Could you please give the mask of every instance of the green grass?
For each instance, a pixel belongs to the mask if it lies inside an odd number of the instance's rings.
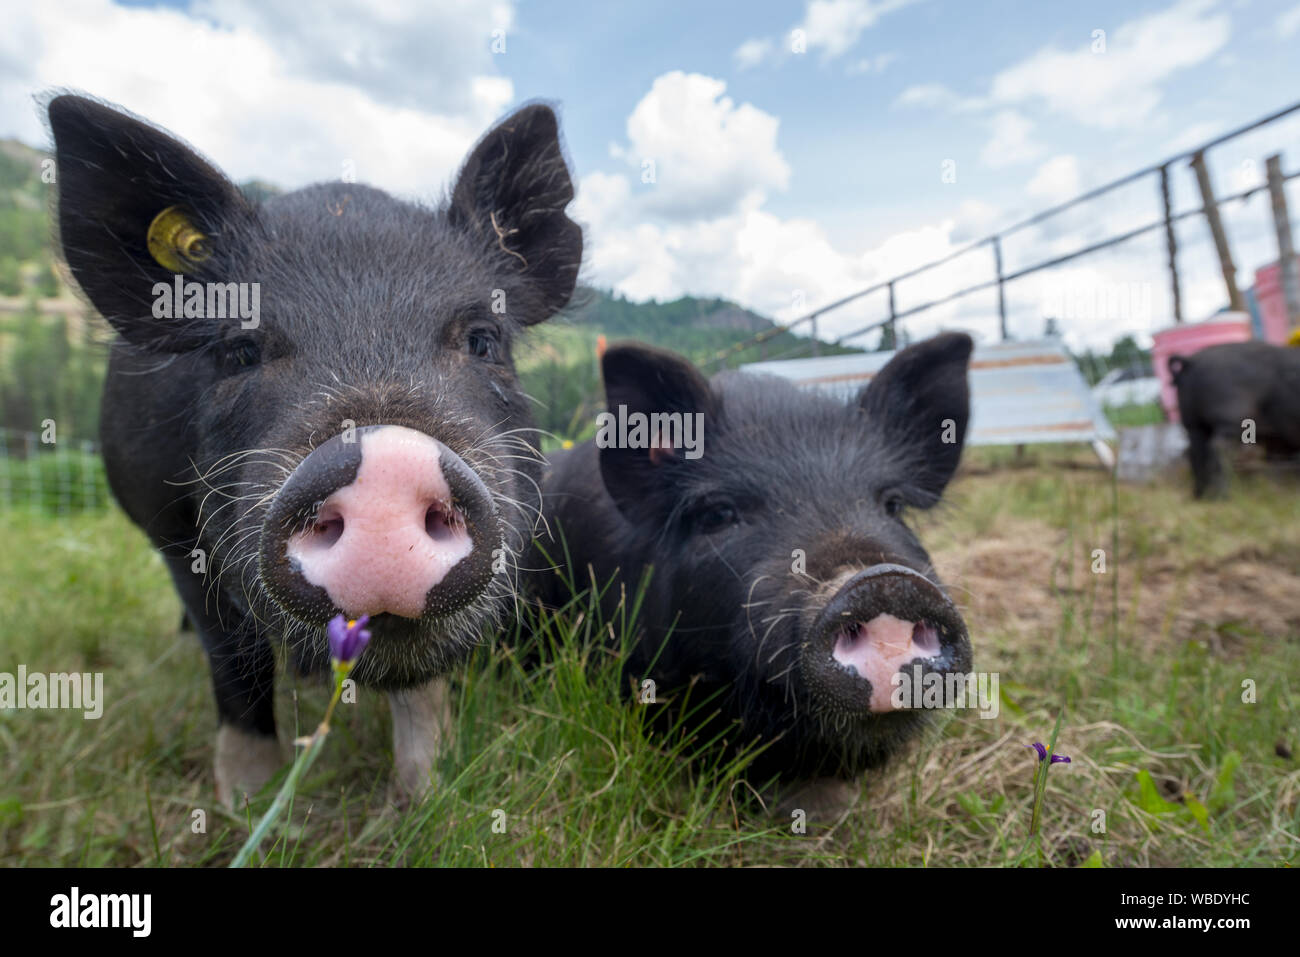
[[[1116,428],[1157,424],[1166,421],[1163,409],[1158,402],[1139,404],[1135,403],[1118,406],[1108,406],[1103,410],[1111,424]]]
[[[1081,450],[1065,468],[1059,452],[1031,449],[1017,465],[979,450],[941,508],[916,523],[970,623],[978,669],[1000,673],[1003,706],[996,720],[956,712],[883,772],[864,778],[856,807],[836,820],[793,834],[789,821],[756,812],[744,766],[688,760],[696,743],[652,732],[645,709],[620,696],[616,658],[599,640],[608,630],[584,600],[542,624],[543,664],[527,670],[503,642],[487,644],[455,681],[457,739],[440,764],[441,783],[427,803],[403,813],[387,805],[390,745],[386,701],[365,691],[336,718],[329,742],[298,793],[288,832],[266,849],[265,865],[1006,865],[1020,863],[1032,809],[1034,757],[1025,744],[1048,740],[1059,711],[1066,708],[1056,750],[1074,759],[1050,773],[1040,826],[1046,863],[1069,867],[1098,852],[1104,865],[1294,865],[1300,832],[1300,769],[1276,750],[1298,744],[1296,676],[1300,674],[1300,557],[1292,487],[1250,476],[1222,503],[1192,503],[1184,486],[1113,486]],[[176,633],[180,610],[160,560],[116,510],[62,516],[0,511],[0,671],[103,671],[107,703],[98,722],[60,711],[0,711],[0,864],[225,865],[249,831],[249,818],[227,816],[215,806],[210,764],[215,720],[205,663],[192,635]],[[325,684],[284,676],[276,699],[284,737],[315,726],[328,699]],[[1096,548],[1105,549],[1106,574],[1092,572]],[[1243,681],[1255,682],[1255,703],[1242,703]]]

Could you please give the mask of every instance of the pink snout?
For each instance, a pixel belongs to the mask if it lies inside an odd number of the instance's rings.
[[[500,543],[490,493],[466,463],[442,443],[414,429],[390,425],[359,428],[351,438],[336,436],[313,451],[290,476],[273,503],[262,533],[262,570],[265,583],[277,603],[294,616],[317,622],[339,612],[349,616],[390,614],[406,618],[445,614],[462,607],[483,591],[491,574],[491,551]]]
[[[831,658],[871,684],[869,709],[874,712],[893,711],[891,696],[895,676],[913,661],[933,659],[940,653],[940,640],[935,626],[927,621],[914,622],[898,618],[891,614],[881,613],[865,622],[856,621],[844,627],[836,634]]]
[[[838,711],[867,715],[880,715],[916,707],[907,697],[894,695],[904,680],[912,680],[918,667],[923,674],[964,673],[971,665],[970,637],[960,614],[941,588],[913,568],[884,562],[864,569],[842,580],[814,620],[800,657],[801,674],[816,699]]]

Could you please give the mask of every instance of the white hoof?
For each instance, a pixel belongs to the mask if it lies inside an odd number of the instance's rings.
[[[407,804],[423,798],[434,784],[434,770],[437,759],[451,739],[451,713],[448,681],[444,678],[437,678],[423,686],[390,693],[389,698],[392,717],[395,772],[394,781],[396,803]]]
[[[248,799],[256,794],[284,763],[277,738],[244,730],[222,723],[217,734],[215,765],[216,791],[218,800],[230,810],[240,810]]]

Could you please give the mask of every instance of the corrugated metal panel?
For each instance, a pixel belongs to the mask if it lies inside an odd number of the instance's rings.
[[[1113,440],[1116,434],[1092,396],[1084,379],[1058,339],[978,345],[972,357],[969,376],[972,399],[972,415],[967,440],[970,445],[997,445],[1057,442],[1093,442],[1098,439]],[[747,371],[771,374],[792,380],[801,387],[820,389],[845,398],[853,395],[887,363],[894,353],[866,353],[835,356],[751,363],[741,367]]]

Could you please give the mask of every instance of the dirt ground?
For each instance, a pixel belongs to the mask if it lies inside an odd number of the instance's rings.
[[[1205,640],[1217,651],[1232,651],[1233,637],[1245,630],[1282,640],[1300,632],[1300,570],[1263,560],[1248,548],[1218,562],[1188,561],[1161,551],[1118,565],[1118,612],[1132,638],[1154,645],[1166,641]],[[1077,542],[1071,546],[1066,533],[1040,520],[1020,519],[999,524],[993,535],[934,554],[935,564],[974,631],[996,628],[1014,638],[1041,640],[1059,627],[1063,603],[1074,601],[1079,615],[1091,612],[1090,623],[1095,632],[1106,635],[1112,606],[1112,577],[1092,574],[1090,552]]]

